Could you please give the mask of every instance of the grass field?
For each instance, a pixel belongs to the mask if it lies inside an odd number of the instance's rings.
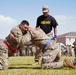
[[[28,56],[30,57],[26,56],[24,57],[10,57],[9,60],[9,69],[4,71],[0,71],[0,75],[76,75],[76,70],[67,68],[55,69],[42,69],[40,68],[40,64],[35,66],[32,66],[32,65],[34,62],[34,57],[32,57]],[[61,60],[66,59],[64,58],[72,59],[75,57],[62,57]]]

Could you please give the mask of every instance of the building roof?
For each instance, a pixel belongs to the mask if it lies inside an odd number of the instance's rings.
[[[72,37],[76,38],[76,32],[69,32],[58,36],[58,38],[67,37]]]

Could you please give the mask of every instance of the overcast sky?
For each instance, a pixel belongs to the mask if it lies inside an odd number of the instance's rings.
[[[59,25],[58,26],[58,35],[63,34],[69,32],[76,32],[76,0],[0,0],[0,38],[4,39],[9,33],[12,27],[16,26],[17,25],[23,20],[24,20],[24,19],[29,21],[30,25],[30,26],[35,27],[36,24],[36,20],[38,16],[42,15],[42,6],[47,5],[49,8],[49,14],[53,16],[57,21]]]

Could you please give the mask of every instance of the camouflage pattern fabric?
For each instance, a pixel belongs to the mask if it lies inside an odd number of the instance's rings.
[[[42,55],[42,53],[39,47],[36,47],[35,59],[35,62],[39,62],[39,60]],[[51,38],[53,38],[53,34],[51,32],[46,35],[49,36]]]
[[[57,47],[59,47],[58,43],[57,45],[55,41],[54,41],[52,42],[46,47],[44,52],[42,56],[42,60],[41,67],[44,68],[59,68],[63,66],[63,61],[59,62],[56,62],[54,61],[57,56],[59,52],[59,48]],[[37,46],[41,49],[43,48],[45,43],[51,38],[49,37],[44,33],[42,29],[32,29],[30,32],[32,40],[31,38],[31,40],[33,44]]]
[[[42,49],[41,51],[39,47],[36,47],[35,58],[35,62],[39,62],[40,57],[42,56],[42,51],[41,53]]]
[[[58,62],[56,58],[59,53],[59,51],[60,51],[58,47],[60,46],[54,42],[50,43],[45,49],[45,51],[42,57],[42,62],[41,67],[44,68],[58,68],[62,67],[63,63],[64,62]]]
[[[19,27],[19,25],[15,27],[9,32],[12,33],[17,39],[17,41],[12,40],[9,35],[6,37],[6,40],[10,46],[14,49],[18,48],[19,46],[23,46],[27,44],[28,41],[29,43],[29,39],[27,38],[27,41],[25,38],[30,36],[27,35],[29,34],[23,34]]]
[[[0,43],[0,70],[4,70],[8,69],[8,49],[2,44],[4,43]]]
[[[9,35],[7,36],[5,40],[10,47],[15,50],[19,47],[22,46],[26,45],[30,40],[31,38],[30,34],[29,36],[28,33],[24,35],[21,30],[20,31],[19,25],[15,27],[9,32],[11,33],[19,40],[16,41],[12,40]],[[0,45],[0,69],[7,69],[8,67],[8,55],[11,56],[12,54],[11,50],[8,49],[3,43],[3,41]],[[30,38],[27,38],[28,37]]]
[[[76,57],[76,38],[75,41],[73,43],[74,47],[73,45],[75,57]]]
[[[30,38],[29,40],[30,37],[27,32],[27,34],[23,34],[19,27],[19,25],[15,27],[9,32],[12,33],[17,39],[17,41],[12,40],[9,35],[8,35],[5,40],[15,51],[18,47],[22,46],[21,47],[27,44],[30,40]],[[12,55],[12,54],[9,50],[9,56]],[[29,37],[28,39],[27,37],[28,37]],[[27,39],[26,41],[26,37]]]
[[[35,28],[29,31],[31,35],[31,42],[35,45],[39,47],[41,50],[44,46],[44,45],[47,41],[48,40],[51,38],[47,36],[43,31],[43,30],[38,28],[38,29]]]

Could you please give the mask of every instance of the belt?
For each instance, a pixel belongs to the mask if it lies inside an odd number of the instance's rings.
[[[54,41],[53,38],[49,39],[44,45],[42,51],[44,54],[45,47],[50,43]]]
[[[12,53],[13,54],[17,52],[20,48],[19,46],[17,49],[13,49],[6,41],[3,41],[3,43]]]

